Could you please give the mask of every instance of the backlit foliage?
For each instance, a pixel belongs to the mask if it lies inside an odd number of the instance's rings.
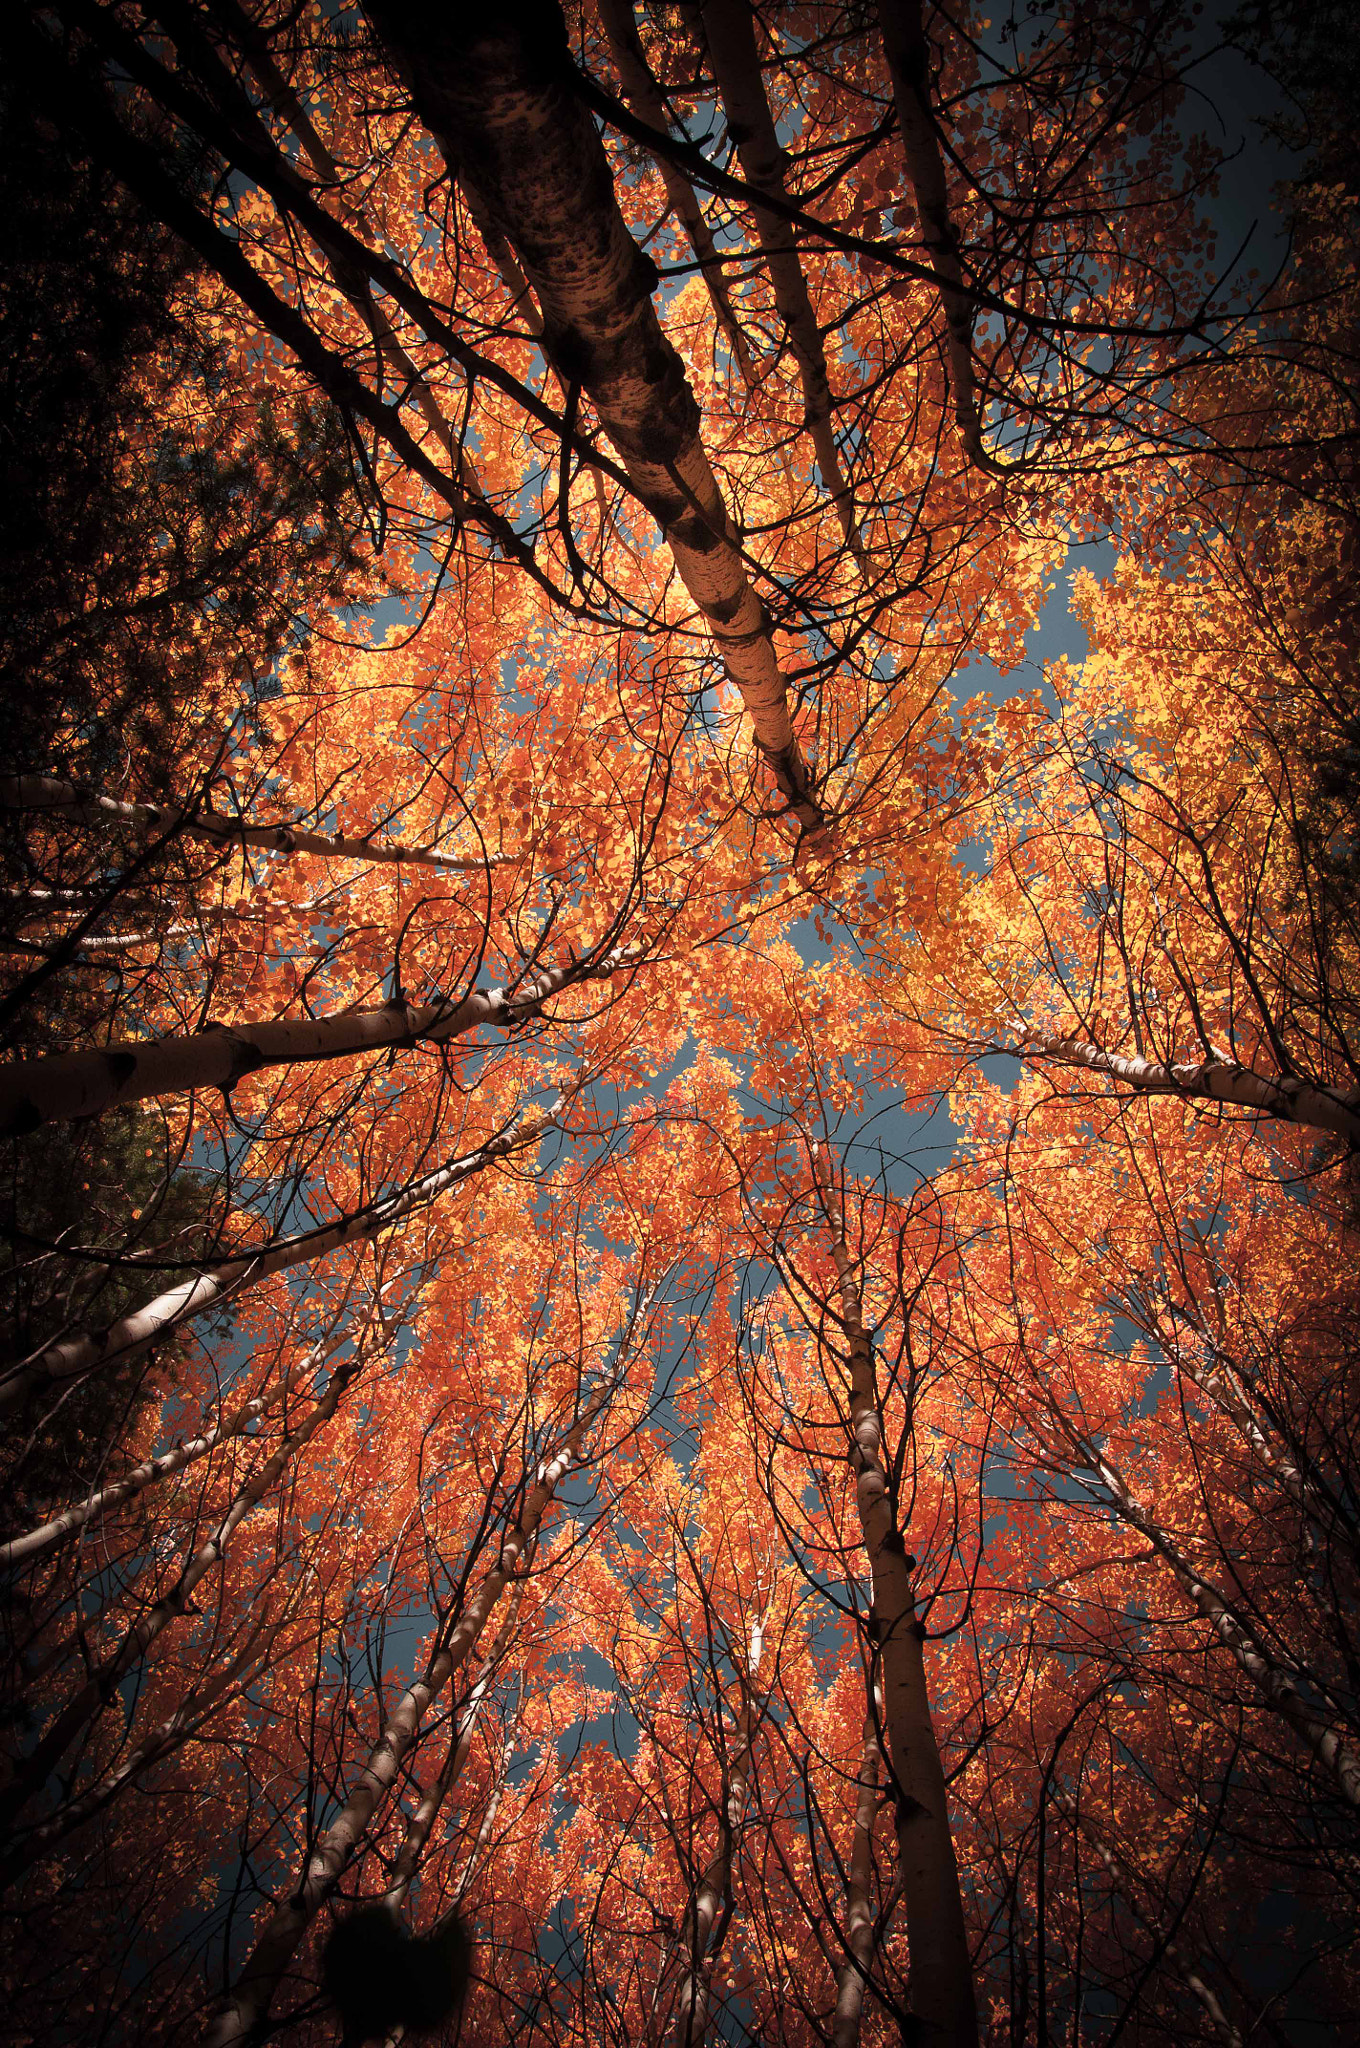
[[[3,771],[6,1517],[3,1824],[9,2038],[28,2044],[325,2041],[346,1913],[384,1902],[412,1934],[467,1924],[473,1981],[448,2040],[586,2045],[1322,2041],[1355,2006],[1360,1730],[1354,1155],[1360,1142],[1355,178],[1306,37],[1238,24],[1321,128],[1278,261],[1219,234],[1223,151],[1200,6],[1062,0],[992,16],[899,0],[506,0],[498,7],[48,0],[16,12],[0,178],[16,258],[0,304],[7,387],[3,672],[22,704]],[[1067,593],[1086,653],[1039,661]]]

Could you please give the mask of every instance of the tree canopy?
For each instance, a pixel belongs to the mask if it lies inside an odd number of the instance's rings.
[[[16,710],[0,784],[5,1510],[0,1792],[9,2033],[16,2044],[520,2041],[545,2048],[1311,2042],[1338,2040],[1360,1992],[1360,1422],[1356,1175],[1360,1146],[1360,501],[1356,494],[1359,187],[1345,90],[1348,9],[1210,11],[1178,0],[1033,0],[996,15],[913,0],[32,1],[9,24],[0,152],[0,671]],[[1261,130],[1287,154],[1273,219],[1237,229]],[[1250,76],[1264,117],[1244,128],[1214,89]]]

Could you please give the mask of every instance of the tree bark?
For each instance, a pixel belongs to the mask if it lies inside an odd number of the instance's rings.
[[[251,1284],[299,1264],[312,1263],[344,1246],[377,1236],[497,1159],[536,1143],[553,1120],[549,1115],[525,1125],[517,1125],[465,1157],[424,1176],[397,1193],[313,1229],[280,1240],[260,1252],[227,1261],[163,1293],[98,1334],[82,1333],[60,1340],[0,1377],[0,1410],[12,1406],[36,1390],[82,1377],[97,1369],[127,1362],[144,1352],[152,1342],[193,1317],[221,1306]]]
[[[439,9],[373,0],[367,11],[422,120],[490,220],[513,248],[538,298],[544,321],[543,346],[559,377],[588,394],[637,494],[660,526],[683,584],[698,608],[752,722],[755,739],[803,831],[820,834],[826,823],[793,729],[767,611],[748,579],[731,520],[699,436],[700,413],[679,357],[665,336],[651,302],[656,272],[631,236],[619,209],[606,153],[579,92],[562,18],[554,0],[506,0],[496,9]]]
[[[1233,1061],[1210,1058],[1203,1061],[1166,1064],[1138,1056],[1110,1051],[1089,1041],[1062,1038],[1042,1031],[1026,1031],[1019,1041],[994,1048],[1031,1063],[1040,1058],[1083,1069],[1121,1083],[1140,1094],[1175,1096],[1253,1109],[1269,1117],[1341,1135],[1352,1148],[1360,1148],[1360,1090],[1336,1091],[1296,1076],[1267,1077]]]
[[[399,1000],[375,1009],[352,1009],[321,1017],[221,1025],[178,1037],[117,1042],[103,1048],[14,1063],[0,1069],[0,1136],[18,1136],[49,1122],[94,1117],[120,1105],[162,1095],[209,1089],[230,1090],[248,1075],[270,1068],[349,1058],[386,1049],[446,1043],[483,1026],[508,1028],[534,1015],[544,1001],[580,983],[609,978],[630,962],[632,954],[617,950],[594,962],[589,955],[561,967],[538,970],[512,993],[503,988],[475,989],[458,1003],[444,998],[421,1006]]]
[[[186,837],[228,848],[256,849],[287,856],[306,855],[390,864],[423,866],[456,873],[478,873],[502,860],[498,855],[482,859],[455,857],[432,847],[409,847],[364,835],[328,834],[286,824],[258,825],[207,806],[192,807],[120,801],[53,777],[29,774],[0,777],[0,804],[5,808],[68,816],[92,825],[131,825],[149,834],[180,832]]]
[[[395,1911],[403,1907],[419,1866],[434,1822],[466,1765],[477,1723],[514,1630],[522,1601],[523,1580],[516,1584],[506,1616],[490,1651],[485,1656],[463,1708],[454,1717],[448,1753],[430,1791],[421,1797],[407,1824],[401,1848],[394,1863],[385,1900]]]
[[[860,568],[865,566],[864,550],[832,423],[832,395],[824,345],[788,219],[752,201],[752,212],[762,253],[799,371],[804,404],[804,425],[809,432],[825,489],[835,509],[845,542]],[[745,0],[688,0],[685,11],[695,19],[704,37],[745,180],[758,192],[786,201],[783,169],[786,154],[779,143],[764,89],[751,9]]]
[[[967,455],[973,464],[991,469],[997,466],[983,446],[973,358],[974,299],[964,280],[957,235],[950,217],[943,158],[930,101],[930,52],[923,25],[921,0],[879,0],[879,11],[905,163],[913,191],[923,239],[937,280],[946,326],[946,351],[957,425]]]
[[[1211,1402],[1239,1433],[1267,1477],[1286,1494],[1303,1519],[1307,1541],[1312,1542],[1310,1523],[1354,1558],[1360,1555],[1356,1527],[1344,1516],[1343,1503],[1309,1457],[1307,1443],[1292,1449],[1281,1434],[1279,1449],[1267,1434],[1267,1427],[1280,1432],[1279,1420],[1271,1417],[1263,1428],[1243,1375],[1219,1344],[1196,1306],[1196,1314],[1168,1299],[1164,1316],[1155,1306],[1150,1313],[1149,1332],[1182,1378],[1189,1381],[1201,1398]],[[1183,1325],[1203,1344],[1208,1360],[1203,1363],[1188,1355],[1179,1333]],[[1336,1613],[1328,1598],[1328,1612]]]
[[[813,1153],[817,1189],[830,1228],[842,1323],[850,1348],[850,1458],[856,1477],[856,1498],[872,1582],[871,1626],[880,1668],[888,1760],[895,1797],[898,1858],[907,1922],[910,1963],[909,1993],[922,2048],[977,2048],[977,2017],[970,1958],[941,1761],[931,1719],[923,1650],[924,1631],[917,1615],[911,1562],[896,1523],[878,1413],[872,1342],[864,1326],[860,1287],[846,1239],[839,1203],[820,1148]]]

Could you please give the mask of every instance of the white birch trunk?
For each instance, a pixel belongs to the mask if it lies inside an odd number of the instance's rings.
[[[587,393],[636,493],[660,526],[678,571],[752,720],[755,741],[804,832],[820,835],[826,823],[791,723],[786,680],[780,669],[765,608],[749,579],[733,525],[699,435],[700,413],[679,356],[665,337],[651,302],[656,273],[630,234],[617,204],[609,163],[590,115],[570,84],[571,57],[561,17],[514,0],[494,8],[415,14],[393,0],[373,0],[367,10],[422,119],[494,228],[513,247],[543,311],[543,346],[560,377]],[[560,45],[560,64],[545,61],[544,34]]]
[[[1311,1548],[1315,1542],[1307,1523],[1314,1523],[1333,1541],[1355,1555],[1355,1534],[1338,1514],[1336,1506],[1314,1477],[1302,1471],[1292,1454],[1272,1441],[1259,1421],[1238,1369],[1203,1322],[1173,1302],[1167,1302],[1166,1311],[1175,1326],[1184,1323],[1209,1352],[1206,1365],[1189,1356],[1175,1331],[1164,1328],[1162,1315],[1153,1310],[1153,1333],[1165,1354],[1200,1397],[1212,1403],[1237,1430],[1267,1476],[1286,1494],[1305,1520],[1305,1543]],[[1336,1616],[1330,1599],[1324,1603],[1330,1616]]]
[[[544,1001],[578,984],[608,978],[632,961],[632,954],[619,950],[594,963],[589,958],[534,973],[512,993],[503,988],[475,989],[459,1003],[444,999],[418,1006],[399,1000],[374,1009],[352,1009],[321,1017],[215,1026],[182,1036],[116,1042],[99,1049],[12,1063],[0,1068],[0,1135],[17,1136],[51,1122],[98,1116],[111,1108],[154,1097],[208,1089],[230,1090],[247,1075],[270,1068],[351,1058],[388,1049],[447,1043],[482,1027],[507,1028],[533,1015]]]
[[[1276,1119],[1336,1133],[1354,1147],[1360,1146],[1360,1090],[1333,1090],[1294,1076],[1271,1078],[1232,1061],[1210,1057],[1202,1061],[1166,1064],[1134,1055],[1112,1052],[1087,1041],[1068,1039],[1037,1031],[1028,1031],[1015,1043],[998,1043],[995,1049],[1029,1062],[1041,1059],[1102,1075],[1141,1094],[1171,1096],[1249,1108]]]
[[[763,1645],[763,1617],[758,1617],[751,1626],[744,1672],[739,1675],[742,1702],[736,1729],[737,1738],[727,1762],[727,1787],[718,1848],[692,1893],[681,1929],[680,1948],[688,1954],[668,2035],[670,2048],[700,2048],[707,2034],[713,1971],[721,1949],[714,1936],[725,1901],[730,1901],[736,1845],[748,1798],[753,1746],[759,1718],[755,1698]]]
[[[96,826],[132,826],[148,837],[176,833],[221,847],[253,849],[285,856],[304,855],[382,864],[417,865],[455,873],[480,873],[501,857],[472,858],[452,856],[432,847],[410,847],[364,835],[328,834],[286,824],[258,825],[203,805],[195,808],[116,800],[54,777],[29,774],[0,776],[0,807],[65,816]]]
[[[517,1581],[506,1616],[492,1647],[483,1660],[465,1704],[454,1719],[447,1757],[429,1792],[422,1796],[409,1820],[384,1899],[397,1912],[404,1905],[435,1820],[466,1766],[475,1730],[515,1628],[522,1603],[523,1581]]]
[[[58,1385],[98,1369],[124,1364],[143,1353],[153,1342],[194,1317],[224,1305],[250,1285],[299,1264],[314,1263],[340,1247],[376,1237],[498,1159],[536,1143],[553,1121],[552,1114],[512,1128],[471,1154],[423,1177],[403,1190],[329,1223],[279,1240],[259,1252],[223,1262],[165,1292],[122,1317],[100,1334],[79,1333],[54,1343],[0,1378],[0,1412],[49,1385]]]

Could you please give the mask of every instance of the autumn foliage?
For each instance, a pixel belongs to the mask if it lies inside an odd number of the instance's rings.
[[[1357,181],[1312,32],[1245,14],[1230,31],[1289,87],[1295,171],[1274,245],[1240,249],[1221,219],[1234,154],[1209,106],[1216,41],[1196,5],[1070,0],[993,17],[905,0],[506,0],[494,7],[225,0],[43,0],[15,12],[4,91],[0,671],[20,707],[0,783],[5,1508],[0,1803],[6,2039],[31,2044],[414,2040],[660,2048],[1334,2040],[1360,1994],[1360,1530],[1356,1159],[1360,1149],[1360,524],[1356,488]],[[1077,637],[1046,659],[1067,592]]]

